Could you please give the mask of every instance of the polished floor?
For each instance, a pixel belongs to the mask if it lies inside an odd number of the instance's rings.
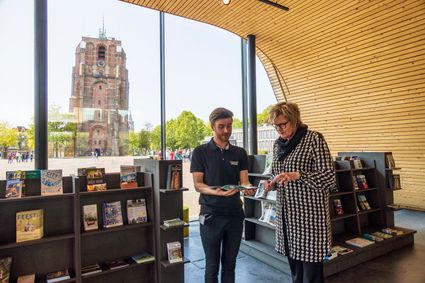
[[[391,283],[425,283],[425,212],[421,212],[405,210],[400,210],[395,213],[395,225],[416,230],[414,246],[409,247],[405,247],[340,273],[327,278],[326,283]],[[239,252],[236,271],[236,283],[249,283],[258,282],[265,283],[292,282],[289,276],[241,252]],[[191,261],[185,265],[185,283],[202,283],[205,263],[203,251],[199,233],[199,224],[196,222],[191,222],[190,231],[190,237],[185,240],[185,256]]]

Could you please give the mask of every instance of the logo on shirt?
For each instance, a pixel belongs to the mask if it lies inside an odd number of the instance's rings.
[[[230,163],[230,165],[235,166],[237,166],[239,163],[239,161],[229,161]]]

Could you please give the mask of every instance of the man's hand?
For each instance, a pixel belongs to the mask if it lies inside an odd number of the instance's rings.
[[[234,195],[237,193],[239,193],[239,190],[235,189],[225,190],[220,189],[222,188],[218,188],[213,191],[215,191],[215,195],[217,196],[221,196],[226,197]]]
[[[251,196],[255,194],[256,190],[257,189],[245,189],[243,192],[244,195]]]

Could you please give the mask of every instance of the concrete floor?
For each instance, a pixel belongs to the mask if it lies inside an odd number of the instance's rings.
[[[414,246],[410,247],[405,247],[355,267],[334,275],[326,279],[326,283],[348,283],[352,282],[371,283],[425,283],[425,212],[421,212],[405,210],[395,211],[395,224],[397,226],[418,230],[414,237]],[[239,252],[236,271],[236,282],[240,283],[265,282],[263,283],[292,282],[290,276],[275,269],[241,252]],[[196,222],[191,222],[190,229],[190,237],[185,240],[185,256],[192,262],[185,264],[185,283],[202,283],[205,263],[203,250],[199,233],[199,224]]]

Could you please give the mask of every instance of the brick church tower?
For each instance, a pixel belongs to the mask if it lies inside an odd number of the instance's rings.
[[[126,155],[128,150],[128,132],[133,123],[128,114],[129,92],[128,71],[126,67],[126,55],[121,45],[121,41],[106,37],[104,29],[99,33],[99,38],[83,37],[76,49],[75,65],[72,71],[72,92],[70,100],[70,111],[75,115],[77,123],[76,155],[89,155],[95,151],[103,155],[110,155],[115,156]]]

